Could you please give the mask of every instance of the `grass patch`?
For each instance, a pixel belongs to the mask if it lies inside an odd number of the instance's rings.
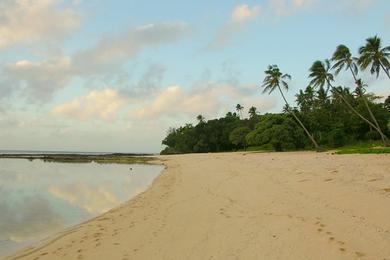
[[[266,145],[256,146],[248,146],[245,151],[245,149],[239,149],[236,151],[243,152],[270,152],[274,151],[273,147],[271,145],[267,144]]]
[[[386,154],[390,153],[390,147],[341,147],[343,148],[339,148],[337,152],[336,150],[336,154]]]
[[[350,144],[342,147],[336,148],[321,146],[319,150],[309,149],[289,149],[283,150],[287,152],[290,151],[312,151],[323,152],[332,151],[336,150],[335,154],[385,154],[390,153],[390,147],[383,147],[380,142],[360,142],[358,143]],[[259,152],[272,152],[274,151],[273,147],[269,144],[261,146],[253,146],[247,147],[246,151]],[[244,151],[244,148],[237,151]]]

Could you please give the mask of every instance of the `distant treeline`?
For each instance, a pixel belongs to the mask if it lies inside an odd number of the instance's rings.
[[[390,125],[390,95],[382,103],[380,97],[366,91],[367,86],[358,75],[359,71],[367,69],[378,77],[382,71],[388,78],[390,84],[390,46],[382,48],[380,39],[376,36],[366,40],[366,44],[359,49],[359,58],[353,57],[346,45],[339,45],[333,55],[331,60],[315,61],[310,69],[310,85],[296,94],[296,107],[291,107],[284,96],[283,89],[288,90],[288,80],[292,77],[287,74],[283,74],[276,65],[269,66],[265,73],[265,77],[262,86],[264,92],[271,93],[277,89],[286,104],[282,113],[274,114],[270,113],[260,114],[255,107],[249,108],[249,118],[242,118],[243,107],[237,103],[236,112],[228,112],[225,117],[217,119],[207,120],[201,115],[197,116],[198,121],[197,125],[188,124],[178,128],[171,128],[162,143],[167,146],[161,153],[165,154],[214,152],[229,151],[249,148],[258,150],[263,149],[280,151],[284,150],[317,149],[329,147],[337,147],[362,141],[381,141],[385,147],[389,145]],[[339,74],[343,70],[350,73],[355,83],[354,88],[336,85],[334,75]]]

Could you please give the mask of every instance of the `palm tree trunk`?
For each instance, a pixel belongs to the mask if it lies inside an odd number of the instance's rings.
[[[287,106],[288,110],[298,122],[302,128],[303,128],[307,135],[314,145],[317,151],[320,147],[319,146],[313,137],[301,121],[290,108],[289,104],[286,99],[281,89],[278,84],[278,88]]]
[[[328,81],[329,86],[335,91],[348,107],[351,110],[359,117],[366,122],[371,126],[377,131],[380,132],[381,130],[376,127],[372,122],[367,119],[362,115],[354,108],[353,107],[345,98],[342,93],[341,93]],[[383,145],[387,145],[386,143]]]
[[[356,86],[357,84],[357,79],[355,74],[350,65],[348,65],[354,79]],[[358,86],[359,88],[359,85]]]
[[[359,94],[361,98],[362,98],[367,109],[373,121],[377,128],[376,131],[380,134],[382,141],[385,146],[387,146],[389,145],[389,141],[387,137],[382,131],[369,105],[366,98],[360,90]],[[349,68],[355,81],[355,83],[359,89],[360,88],[363,87],[359,85],[355,74],[350,65]]]
[[[389,70],[385,68],[381,62],[380,61],[380,65],[390,80],[390,77]]]
[[[363,97],[363,100],[369,112],[369,113],[377,127],[377,129],[376,129],[380,135],[384,146],[389,146],[389,140],[385,134],[382,131],[376,119],[371,110],[367,101],[365,97]]]

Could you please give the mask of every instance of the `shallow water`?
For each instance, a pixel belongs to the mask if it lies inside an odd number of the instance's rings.
[[[84,163],[51,163],[38,160],[31,161],[20,159],[0,159],[0,257],[8,254],[17,249],[38,241],[65,228],[87,220],[121,204],[147,188],[153,180],[162,170],[162,166],[152,165],[131,165]]]

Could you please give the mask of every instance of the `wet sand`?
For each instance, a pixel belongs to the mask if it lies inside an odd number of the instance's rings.
[[[148,190],[117,208],[68,230],[34,248],[29,248],[18,252],[8,259],[222,259],[390,259],[390,155],[334,155],[326,153],[298,152],[294,153],[237,153],[161,156],[160,159],[167,167]]]

